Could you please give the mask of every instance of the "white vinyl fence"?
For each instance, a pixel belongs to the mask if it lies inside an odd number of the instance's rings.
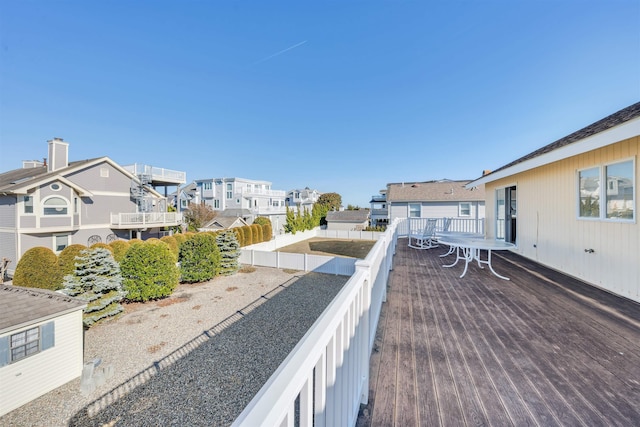
[[[232,426],[294,426],[297,412],[299,426],[355,426],[360,404],[367,403],[369,387],[369,361],[382,303],[386,300],[386,287],[398,236],[398,224],[406,220],[396,220],[382,233],[376,233],[379,238],[365,259],[356,261],[355,272],[342,289],[254,398],[235,421]]]

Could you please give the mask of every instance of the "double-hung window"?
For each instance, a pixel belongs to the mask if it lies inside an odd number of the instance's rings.
[[[463,217],[464,216],[470,216],[471,214],[471,203],[469,202],[460,202],[459,205],[459,216]]]
[[[414,218],[419,218],[421,215],[421,204],[417,203],[410,203],[409,206],[409,217]]]
[[[23,197],[24,214],[32,214],[34,213],[33,200],[34,202],[33,196],[27,195]]]
[[[0,367],[12,363],[17,362],[26,358],[34,355],[54,346],[55,342],[55,323],[52,321],[38,326],[29,328],[0,338]]]
[[[615,220],[635,220],[635,160],[626,160],[619,162],[606,164],[578,171],[578,217],[586,219]]]

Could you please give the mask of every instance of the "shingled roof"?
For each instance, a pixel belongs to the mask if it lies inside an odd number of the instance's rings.
[[[386,199],[388,203],[407,202],[448,202],[471,201],[485,201],[484,185],[481,185],[471,190],[464,188],[471,180],[458,181],[448,180],[442,180],[440,181],[410,182],[400,183],[393,183],[387,184],[387,190]]]
[[[57,316],[82,309],[86,306],[86,302],[63,294],[42,289],[28,288],[2,284],[0,287],[0,334],[39,322],[44,321]]]

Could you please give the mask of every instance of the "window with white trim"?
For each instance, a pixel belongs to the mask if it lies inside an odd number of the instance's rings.
[[[471,203],[469,202],[460,202],[459,205],[459,216],[463,217],[472,215],[471,214]]]
[[[68,201],[62,197],[54,196],[46,199],[43,203],[43,215],[68,215]]]
[[[54,252],[58,253],[67,247],[69,244],[70,235],[68,234],[62,234],[58,235],[54,235],[53,237],[54,241]]]
[[[635,220],[635,163],[632,159],[619,162],[606,164],[578,171],[578,218],[590,219],[631,221]]]
[[[232,190],[232,185],[231,183],[227,183],[226,186],[226,198],[228,199],[232,199],[233,195]]]
[[[203,185],[203,189],[206,190],[211,190],[212,188],[212,182],[204,182]]]
[[[410,203],[409,206],[409,217],[418,218],[421,216],[421,205],[418,203]]]

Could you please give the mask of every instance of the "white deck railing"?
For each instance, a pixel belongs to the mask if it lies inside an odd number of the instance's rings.
[[[379,238],[365,259],[356,262],[356,271],[338,294],[236,420],[232,426],[294,426],[297,410],[300,426],[355,426],[360,404],[367,403],[369,387],[369,360],[378,322],[382,302],[386,300],[386,287],[397,240],[397,226],[404,220],[395,220]]]
[[[474,219],[452,218],[448,231],[455,232],[473,233],[484,234],[485,230],[484,225],[484,219]],[[424,230],[425,227],[429,218],[408,218],[399,223],[399,235],[404,236],[409,235],[411,231]],[[443,229],[445,218],[433,218],[437,220],[436,227],[436,231]]]
[[[143,212],[139,213],[119,213],[111,214],[111,226],[118,227],[125,227],[138,226],[142,227],[153,226],[164,226],[177,225],[182,223],[182,214],[175,212]]]
[[[182,184],[186,183],[186,172],[173,170],[145,165],[135,163],[137,164],[123,166],[124,169],[136,176],[143,175],[149,176],[152,180],[166,182],[170,182],[178,184]]]

